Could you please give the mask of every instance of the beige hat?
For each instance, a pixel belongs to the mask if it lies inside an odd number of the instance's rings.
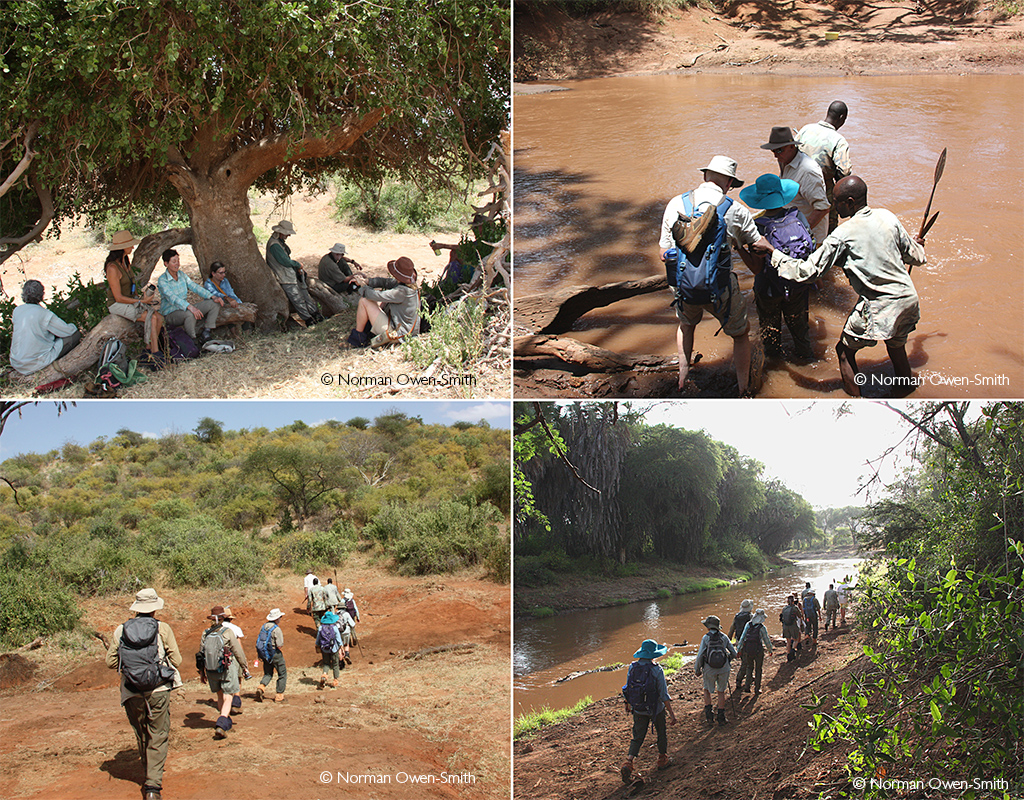
[[[272,622],[277,620],[284,616],[284,612],[281,612],[279,608],[274,608],[267,616],[267,620]]]
[[[336,243],[331,247],[329,252],[336,254],[343,255],[346,253],[346,246],[342,243]]]
[[[412,260],[407,257],[403,256],[395,260],[388,262],[387,268],[391,275],[401,282],[406,283],[414,283],[418,276]]]
[[[272,231],[286,236],[296,235],[296,232],[291,222],[287,220],[283,220],[272,227]]]
[[[141,613],[147,613],[159,610],[164,607],[164,602],[157,594],[156,590],[152,588],[145,588],[136,595],[136,600],[130,607],[130,611]]]
[[[234,619],[233,611],[232,613],[230,606],[225,606],[221,615],[222,619],[229,620]]]
[[[740,609],[741,612],[748,612],[752,610],[753,606],[753,601],[750,599],[746,599],[741,602]]]
[[[732,185],[736,187],[742,186],[745,182],[736,178],[737,162],[730,158],[720,155],[716,155],[711,159],[709,163],[702,171],[712,171],[726,176],[732,178]]]
[[[139,244],[141,240],[134,238],[130,232],[126,230],[122,230],[115,233],[111,242],[110,249],[115,250],[125,249],[130,246],[134,247]]]

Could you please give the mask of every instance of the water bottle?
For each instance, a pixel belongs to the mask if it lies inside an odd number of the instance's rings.
[[[666,271],[667,280],[669,287],[673,288],[677,287],[678,252],[676,248],[672,248],[665,251],[662,256]]]

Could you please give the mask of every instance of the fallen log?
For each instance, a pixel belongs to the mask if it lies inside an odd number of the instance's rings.
[[[352,309],[358,302],[358,295],[352,294],[341,295],[325,283],[307,273],[307,286],[311,297],[318,301],[325,312],[325,316],[333,316]]]
[[[542,335],[528,335],[515,338],[513,344],[516,370],[556,369],[566,371],[578,376],[593,373],[610,373],[631,371],[660,371],[677,368],[678,362],[675,356],[641,355],[627,355],[603,349],[587,343],[570,338]]]
[[[613,283],[595,287],[575,286],[551,293],[515,297],[515,315],[517,325],[525,326],[537,333],[546,334],[565,333],[571,329],[576,320],[593,309],[609,305],[628,298],[666,289],[668,285],[666,277],[662,275],[636,280]]]

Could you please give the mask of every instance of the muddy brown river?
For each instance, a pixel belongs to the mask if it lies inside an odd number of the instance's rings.
[[[850,118],[840,132],[849,140],[854,169],[869,184],[869,205],[891,209],[913,234],[919,229],[939,153],[948,146],[948,157],[932,210],[942,212],[927,241],[928,264],[913,270],[923,317],[906,348],[919,383],[914,397],[1018,397],[1024,395],[1024,271],[1022,267],[1024,150],[1013,142],[1024,115],[1024,76],[792,77],[691,75],[684,74],[601,79],[560,84],[569,90],[514,97],[515,189],[515,283],[517,296],[663,274],[658,247],[659,224],[668,199],[699,184],[700,171],[714,154],[726,154],[739,161],[739,177],[750,184],[762,173],[778,171],[771,152],[759,149],[774,125],[802,126],[822,119],[831,100],[846,101]],[[833,348],[855,298],[844,275],[834,269],[810,295],[811,340],[820,361],[806,365],[771,362],[760,397],[843,397]],[[668,290],[617,302],[580,318],[570,335],[598,346],[625,353],[675,354],[675,323]],[[703,353],[702,369],[731,371],[731,342],[708,315],[696,331],[695,351]],[[754,316],[751,272],[734,255],[734,264]],[[887,360],[881,343],[858,358],[865,367]]]
[[[727,631],[744,598],[753,600],[755,608],[765,608],[768,631],[774,638],[782,633],[778,617],[787,594],[804,589],[804,581],[811,582],[820,603],[830,582],[840,581],[846,576],[855,576],[860,559],[807,560],[744,583],[717,590],[576,613],[538,620],[515,620],[513,655],[514,671],[514,716],[545,707],[556,709],[572,706],[585,696],[599,699],[617,694],[625,681],[626,671],[594,672],[561,683],[556,681],[578,671],[583,672],[616,663],[628,664],[642,641],[648,638],[674,645],[688,644],[669,651],[682,653],[692,676],[692,662],[704,632],[703,622],[711,613],[719,617]]]

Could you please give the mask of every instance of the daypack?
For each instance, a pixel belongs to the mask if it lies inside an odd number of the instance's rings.
[[[337,628],[333,625],[321,625],[316,640],[316,646],[324,653],[332,653],[336,652],[340,649],[341,643]]]
[[[781,622],[785,625],[790,625],[795,623],[798,617],[798,613],[796,607],[793,605],[787,605],[783,610],[780,616]]]
[[[142,693],[152,691],[162,684],[174,679],[174,670],[169,664],[160,662],[158,641],[159,625],[157,620],[151,617],[136,617],[126,621],[123,625],[120,644],[118,648],[119,670],[124,678],[126,687],[132,691]]]
[[[161,334],[162,339],[162,348],[170,359],[177,362],[198,357],[201,353],[198,347],[181,326],[162,329]]]
[[[774,218],[762,217],[754,220],[758,230],[773,247],[794,258],[805,259],[815,248],[810,232],[800,219],[801,212],[796,208],[788,208],[784,214]],[[769,297],[783,297],[788,300],[793,296],[809,291],[809,285],[780,277],[775,267],[771,266],[771,259],[767,256],[764,269],[755,277],[755,291]]]
[[[764,626],[760,623],[756,624],[751,623],[747,627],[747,633],[741,645],[746,653],[754,655],[763,652],[763,646],[761,640],[761,628]]]
[[[272,646],[272,636],[274,631],[279,627],[276,623],[270,627],[262,626],[257,639],[256,648],[258,656],[265,661],[272,661],[277,647]]]
[[[205,666],[205,671],[217,673],[225,671],[231,660],[231,652],[226,646],[221,630],[208,629],[203,636],[201,644],[201,649]]]
[[[645,663],[638,661],[630,665],[627,675],[627,682],[622,688],[622,694],[634,713],[647,716],[654,716],[657,708],[658,700],[658,686],[657,671],[661,668],[652,662]]]
[[[803,604],[804,612],[807,617],[811,617],[816,616],[815,603],[815,597],[811,594],[803,596]]]
[[[99,361],[100,369],[114,365],[118,367],[122,373],[126,372],[128,368],[128,352],[126,346],[117,338],[111,338],[104,344]]]
[[[678,238],[676,247],[677,261],[676,287],[677,297],[690,305],[718,304],[721,297],[730,290],[731,254],[726,242],[727,226],[724,217],[734,201],[726,197],[714,208],[708,208],[701,214],[695,214],[691,193],[682,195],[685,216],[691,218],[691,224],[695,224],[705,214],[715,214],[716,218],[709,225],[691,252],[680,246]],[[674,225],[673,230],[674,238],[677,229]]]
[[[354,599],[349,599],[345,601],[345,609],[348,613],[352,619],[354,624],[356,617],[356,607]]]
[[[726,645],[726,637],[719,631],[711,631],[708,635],[708,645],[704,655],[704,663],[712,669],[719,669],[723,667],[728,663],[730,654]]]

